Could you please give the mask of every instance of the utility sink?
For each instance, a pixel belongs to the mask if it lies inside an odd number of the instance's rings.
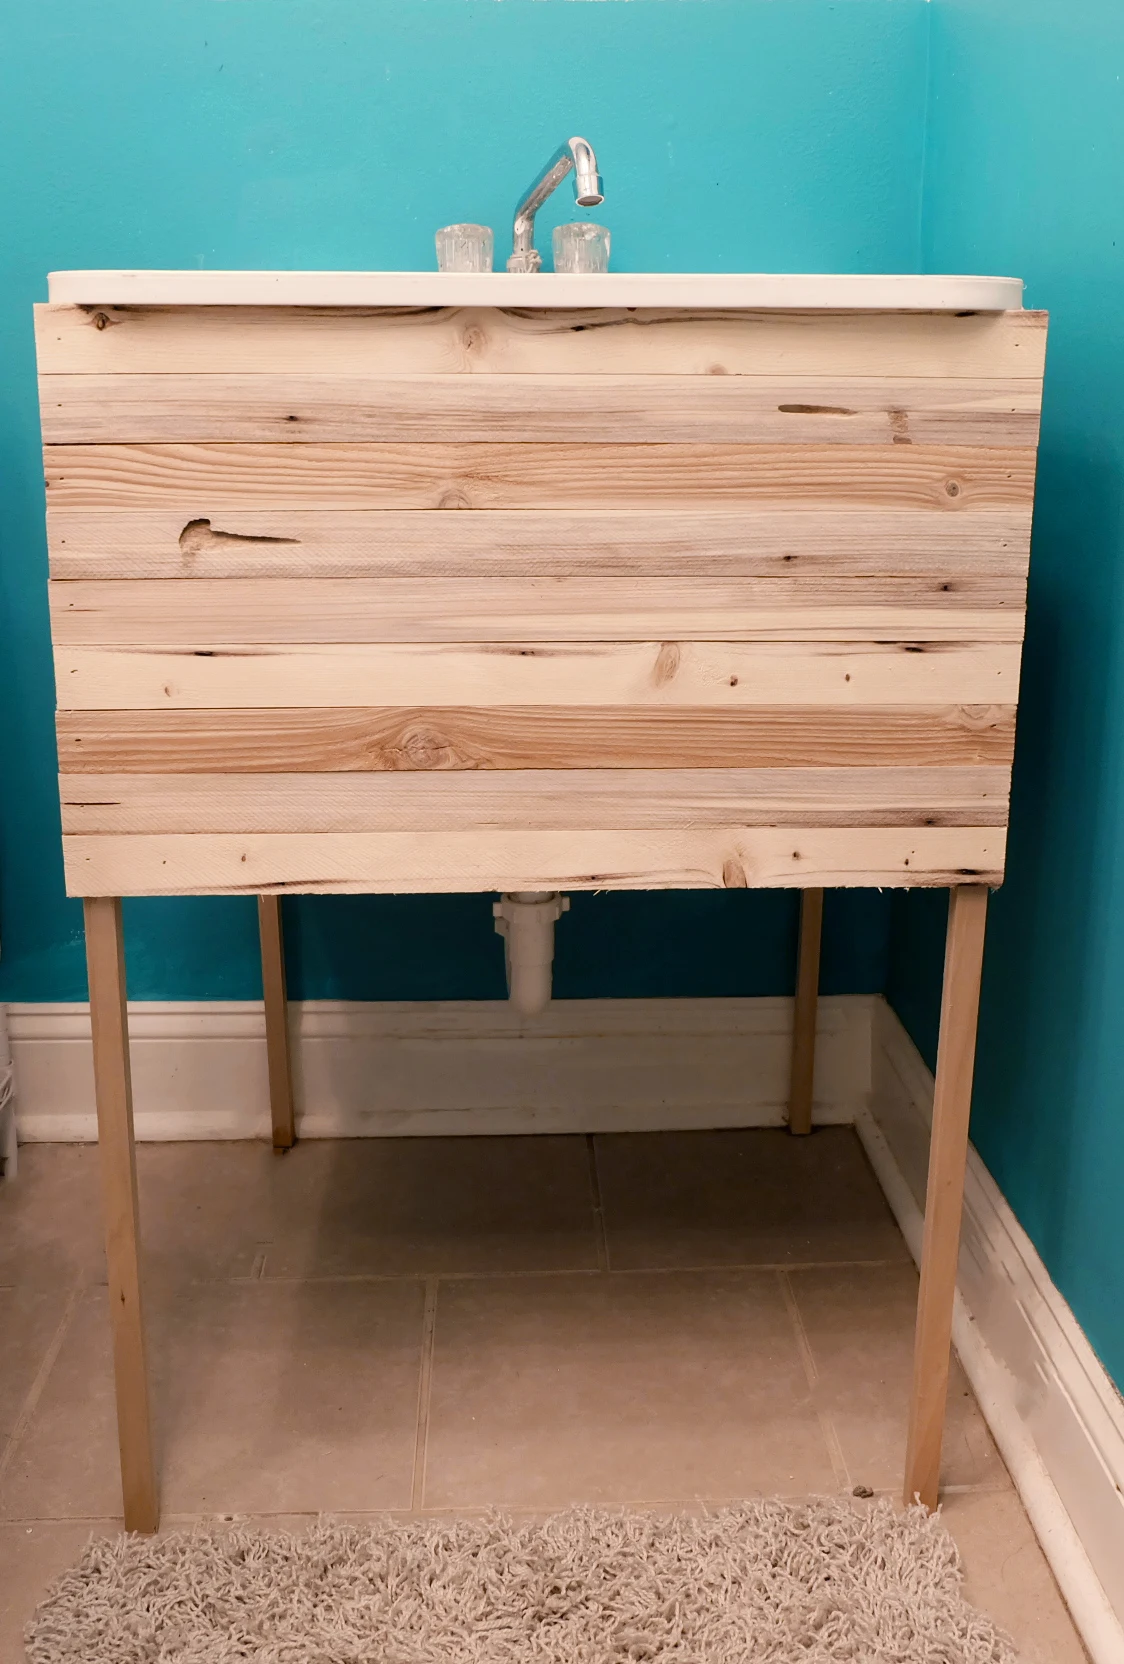
[[[230,305],[261,306],[579,308],[689,308],[759,310],[902,311],[1002,311],[1022,308],[1023,283],[1015,278],[986,276],[705,273],[618,273],[587,275],[503,273],[252,271],[150,271],[62,271],[49,276],[49,297],[52,304],[161,306]]]

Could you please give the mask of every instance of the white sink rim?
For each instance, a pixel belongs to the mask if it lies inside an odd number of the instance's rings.
[[[581,309],[590,307],[842,311],[992,312],[1022,309],[1023,281],[1011,277],[896,274],[613,273],[592,275],[428,272],[87,270],[50,273],[48,281],[50,303],[116,307],[139,306],[478,307]]]

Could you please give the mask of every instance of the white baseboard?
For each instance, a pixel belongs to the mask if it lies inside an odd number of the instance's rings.
[[[378,1003],[309,1002],[291,1007],[298,1131],[303,1138],[384,1135],[659,1130],[694,1127],[782,1126],[786,1111],[792,1002],[783,998],[558,1001],[534,1022],[521,1024],[507,1002]],[[179,1002],[130,1005],[136,1132],[141,1140],[239,1139],[269,1135],[263,1008],[259,1002]],[[18,1128],[21,1141],[85,1141],[96,1137],[87,1005],[11,1005],[10,1033],[18,1090]],[[815,1120],[850,1123],[870,1092],[870,996],[842,996],[821,1001]]]
[[[957,1351],[1094,1664],[1120,1664],[1124,1657],[1124,1402],[974,1148],[969,1157],[954,1336]],[[893,1011],[881,1000],[872,1003],[872,1094],[869,1108],[860,1108],[855,1124],[915,1259],[920,1252],[934,1079]]]

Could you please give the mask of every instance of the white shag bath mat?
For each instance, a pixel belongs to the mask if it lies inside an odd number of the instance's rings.
[[[696,1516],[573,1510],[533,1522],[498,1516],[460,1519],[392,1518],[358,1525],[323,1521],[303,1535],[234,1528],[90,1542],[80,1564],[56,1583],[26,1632],[29,1664],[487,1664],[979,1664],[1016,1664],[1008,1639],[962,1599],[957,1549],[940,1522],[917,1507],[900,1516],[885,1500],[862,1508],[840,1498],[797,1505],[762,1499]]]

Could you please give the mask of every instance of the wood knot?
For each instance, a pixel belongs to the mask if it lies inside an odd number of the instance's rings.
[[[961,493],[961,485],[955,480],[949,480],[945,486],[946,494],[951,498],[957,498]]]
[[[728,888],[748,888],[748,883],[746,873],[743,865],[736,859],[730,858],[723,862],[722,875],[723,887]]]
[[[471,507],[467,496],[464,491],[458,488],[451,488],[442,494],[438,502],[438,508],[444,510],[466,510]]]
[[[652,680],[656,687],[663,687],[673,680],[679,671],[681,660],[681,648],[677,642],[666,642],[661,645],[654,664]]]
[[[451,755],[451,748],[445,738],[435,731],[423,728],[408,728],[401,734],[395,757],[395,766],[401,769],[420,770],[440,769],[449,766]]]

